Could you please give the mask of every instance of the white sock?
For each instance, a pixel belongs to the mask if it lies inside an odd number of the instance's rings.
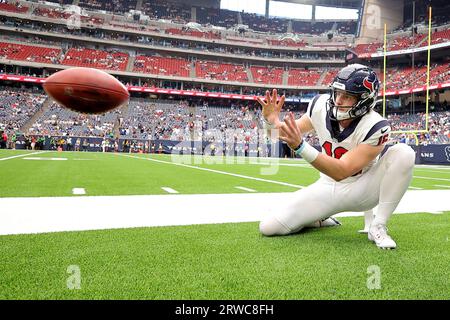
[[[388,158],[385,159],[386,170],[381,182],[380,191],[380,195],[377,213],[373,221],[373,225],[382,224],[386,225],[401,199],[408,188],[412,178],[412,170],[414,166],[415,154],[413,150],[408,146],[404,144],[397,144],[389,149],[384,156]]]

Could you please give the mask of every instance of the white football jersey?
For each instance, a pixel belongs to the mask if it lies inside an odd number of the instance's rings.
[[[345,129],[339,128],[340,132],[334,139],[332,133],[333,132],[332,123],[328,115],[328,111],[329,107],[327,101],[331,95],[328,94],[316,95],[309,104],[307,112],[313,127],[319,139],[323,153],[338,159],[348,151],[354,148],[360,144],[367,144],[375,146],[386,144],[391,130],[388,121],[373,109],[363,116],[352,121],[350,125]],[[357,179],[371,168],[378,159],[378,157],[372,161],[360,172],[341,181],[342,182],[350,182]],[[320,173],[323,178],[328,176]]]

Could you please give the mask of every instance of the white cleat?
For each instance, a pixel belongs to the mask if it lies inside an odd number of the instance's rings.
[[[342,225],[338,220],[332,217],[330,217],[325,219],[316,221],[311,224],[306,226],[306,227],[313,228],[327,227],[338,226]]]
[[[368,239],[371,241],[375,242],[378,248],[383,249],[394,249],[396,248],[396,244],[394,240],[387,234],[387,228],[385,225],[381,224],[376,224],[378,225],[371,225],[368,234]]]

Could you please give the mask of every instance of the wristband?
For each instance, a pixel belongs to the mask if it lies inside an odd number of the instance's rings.
[[[303,139],[302,141],[298,147],[292,150],[296,153],[295,154],[300,156],[301,153],[305,147],[305,144]]]
[[[299,147],[295,150],[295,154],[302,157],[303,159],[309,163],[313,162],[318,156],[320,153],[319,151],[307,143],[306,141],[302,140],[302,142]]]

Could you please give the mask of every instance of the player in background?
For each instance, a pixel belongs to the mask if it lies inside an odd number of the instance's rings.
[[[280,111],[284,103],[285,97],[278,98],[276,88],[271,95],[267,90],[265,101],[258,99],[263,108],[262,112],[265,128],[269,134],[272,129],[279,129],[279,139],[286,142],[293,151],[321,172],[319,180],[307,187],[293,193],[290,201],[273,212],[260,223],[260,232],[265,236],[285,235],[297,232],[314,222],[344,211],[369,212],[373,207],[378,206],[375,216],[368,221],[368,239],[374,242],[379,248],[392,249],[396,247],[396,242],[387,234],[387,225],[388,221],[410,184],[415,160],[415,152],[405,144],[398,144],[391,147],[380,157],[389,137],[390,127],[386,119],[373,110],[377,100],[379,81],[375,72],[367,66],[355,64],[342,68],[333,81],[330,93],[318,95],[311,101],[306,112],[301,118],[296,120],[292,113],[288,113],[283,122],[279,120]],[[322,154],[304,140],[301,136],[313,130],[317,133],[322,149]]]

